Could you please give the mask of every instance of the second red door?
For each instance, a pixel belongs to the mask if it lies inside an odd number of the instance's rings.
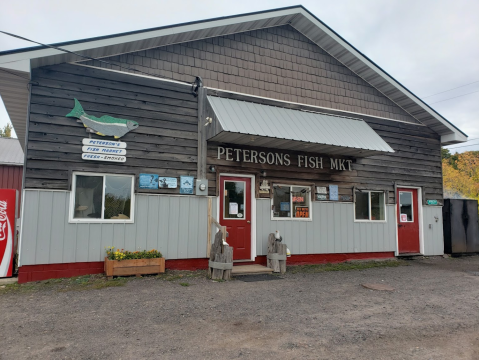
[[[397,209],[398,217],[397,221],[398,227],[398,250],[399,254],[418,253],[420,252],[419,234],[419,223],[418,200],[418,196],[417,189],[399,188],[397,190]]]

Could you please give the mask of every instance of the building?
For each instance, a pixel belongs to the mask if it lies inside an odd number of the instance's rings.
[[[0,137],[0,189],[16,189],[20,198],[22,191],[23,166],[24,160],[24,154],[19,140],[14,138],[6,138]],[[20,217],[20,211],[18,211],[17,217]]]
[[[43,46],[0,53],[0,66],[9,72],[0,72],[0,92],[19,138],[25,137],[26,154],[19,278],[20,282],[103,271],[104,247],[113,246],[130,250],[158,248],[165,256],[167,268],[207,268],[207,249],[216,228],[211,224],[210,217],[227,227],[235,261],[265,263],[268,234],[279,229],[292,254],[289,263],[313,263],[353,259],[386,258],[406,254],[443,255],[441,146],[467,141],[467,136],[303,7],[294,7],[201,21],[54,45],[72,52],[68,53]]]

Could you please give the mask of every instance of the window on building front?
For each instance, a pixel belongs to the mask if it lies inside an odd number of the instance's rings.
[[[384,192],[368,191],[357,191],[355,195],[356,196],[355,205],[355,220],[362,221],[385,221],[385,201]]]
[[[272,215],[273,218],[278,220],[283,219],[311,219],[311,188],[309,187],[289,185],[274,185],[273,188]]]
[[[134,176],[79,173],[73,175],[72,199],[73,206],[70,217],[72,221],[99,222],[133,222],[133,209],[132,202],[133,198],[134,180]]]

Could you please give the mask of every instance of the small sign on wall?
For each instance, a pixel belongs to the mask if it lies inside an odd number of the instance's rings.
[[[317,192],[319,194],[327,194],[327,187],[325,186],[318,186],[317,189],[316,193]]]
[[[436,200],[427,200],[427,205],[438,205],[438,201]]]
[[[146,189],[158,189],[158,175],[154,174],[148,174],[140,173],[139,178],[139,188]]]
[[[95,161],[116,162],[125,162],[126,160],[126,143],[117,141],[111,141],[91,139],[84,138],[82,141],[82,159],[85,160]]]
[[[82,148],[82,152],[85,153],[98,153],[102,154],[121,155],[126,155],[126,151],[125,149],[117,148],[112,148],[96,146],[92,146],[88,145],[90,146],[83,146]]]
[[[316,200],[328,200],[327,195],[325,194],[316,194]]]
[[[110,162],[125,162],[127,157],[123,156],[111,155],[99,154],[87,153],[83,153],[82,155],[82,159],[85,160],[101,161]]]
[[[329,196],[330,200],[336,201],[339,200],[338,195],[338,185],[329,185]]]
[[[194,177],[192,176],[180,176],[180,194],[193,194],[194,190]]]
[[[178,184],[177,178],[165,177],[159,177],[158,187],[161,188],[177,188]]]

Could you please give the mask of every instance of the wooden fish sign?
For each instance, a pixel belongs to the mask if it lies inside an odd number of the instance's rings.
[[[79,101],[75,97],[74,101],[75,105],[72,111],[65,116],[79,119],[87,129],[91,129],[93,133],[102,136],[112,136],[117,139],[123,136],[132,130],[138,128],[139,124],[135,121],[112,117],[108,115],[104,115],[99,118],[87,114],[83,109]]]

